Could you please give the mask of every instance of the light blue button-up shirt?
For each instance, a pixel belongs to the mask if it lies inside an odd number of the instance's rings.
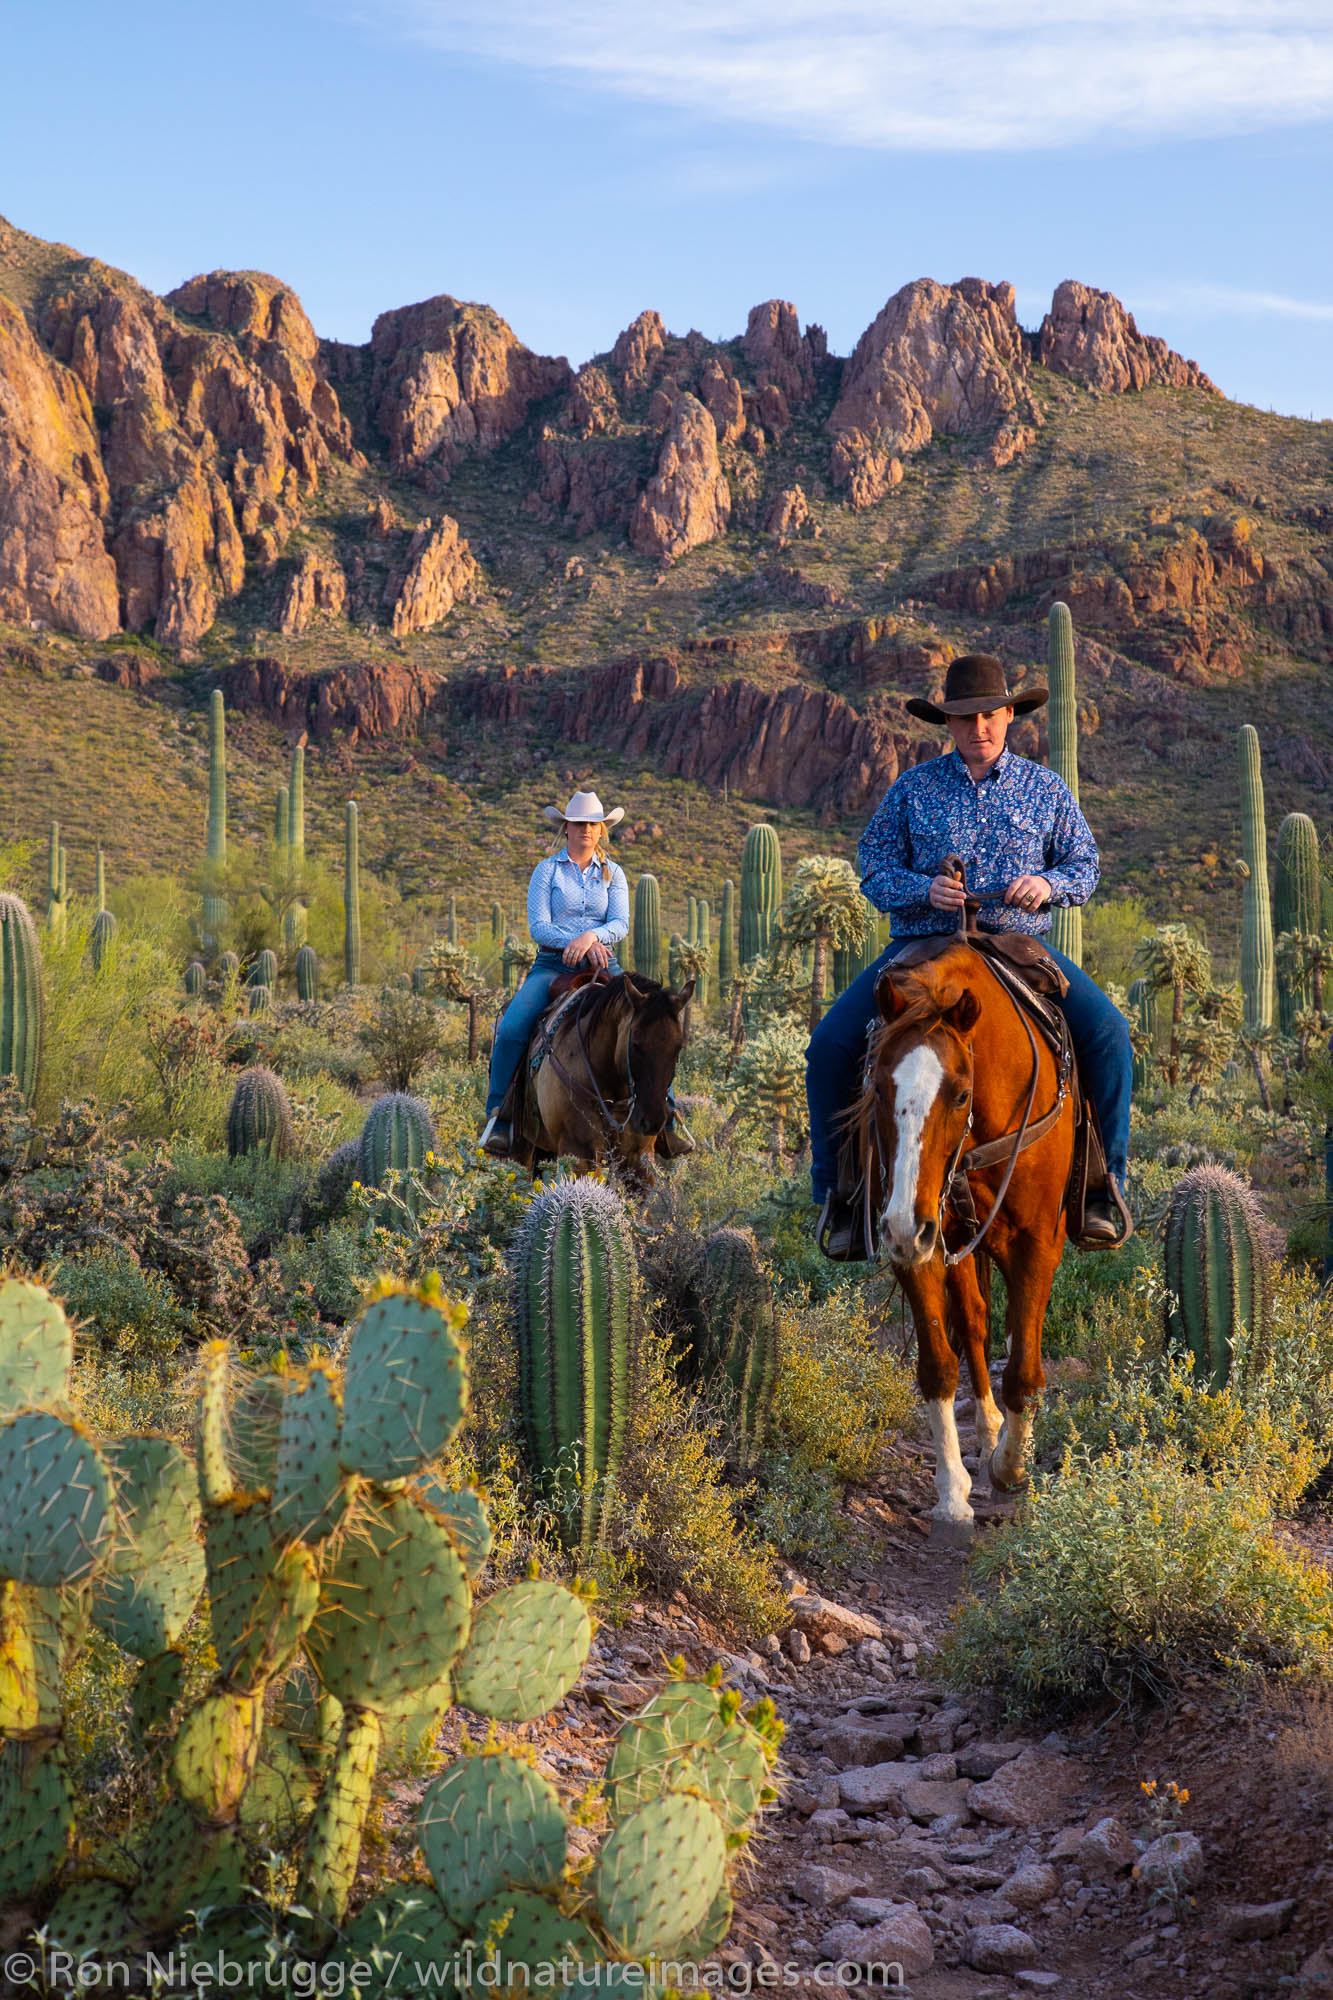
[[[539,946],[561,950],[575,938],[590,930],[600,943],[613,947],[626,937],[629,929],[629,895],[624,870],[611,861],[609,882],[603,882],[601,862],[595,858],[581,870],[564,849],[540,862],[531,876],[528,894],[528,921],[531,937]]]

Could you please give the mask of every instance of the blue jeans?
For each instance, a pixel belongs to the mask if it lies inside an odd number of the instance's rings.
[[[877,1016],[873,990],[879,974],[912,939],[893,940],[881,957],[844,991],[815,1029],[807,1050],[807,1082],[814,1199],[820,1203],[836,1183],[840,1137],[834,1123],[859,1089],[868,1026]],[[1085,972],[1043,940],[1070,983],[1062,1004],[1085,1088],[1096,1106],[1110,1170],[1123,1187],[1127,1172],[1132,1074],[1132,1055],[1128,1025],[1121,1013]]]
[[[510,1083],[522,1061],[536,1023],[547,1006],[551,984],[559,974],[570,970],[558,949],[542,947],[521,985],[506,1007],[496,1027],[490,1064],[486,1112],[488,1116],[500,1108]],[[622,970],[613,958],[608,969],[612,977]]]

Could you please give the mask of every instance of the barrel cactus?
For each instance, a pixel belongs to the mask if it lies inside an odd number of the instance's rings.
[[[382,1187],[391,1171],[418,1172],[425,1163],[426,1155],[435,1145],[430,1109],[421,1098],[403,1092],[391,1092],[378,1099],[367,1116],[360,1139],[360,1179],[367,1186]]]
[[[740,960],[743,967],[767,952],[774,932],[783,896],[781,850],[777,831],[770,823],[762,822],[750,827],[743,844],[740,927]]]
[[[42,962],[36,927],[25,903],[16,895],[0,892],[0,1077],[13,1076],[25,1101],[31,1103],[39,1074],[43,1026]]]
[[[1238,1177],[1214,1163],[1190,1169],[1171,1191],[1165,1228],[1166,1336],[1168,1345],[1192,1354],[1195,1372],[1215,1394],[1227,1385],[1235,1353],[1242,1344],[1251,1352],[1263,1342],[1268,1314],[1268,1280],[1260,1214],[1253,1193]]]
[[[361,979],[361,937],[359,883],[359,834],[357,805],[355,800],[349,800],[346,807],[345,837],[344,914],[344,962],[346,984],[351,987],[359,986]]]
[[[219,980],[224,983],[238,980],[240,975],[240,963],[238,955],[234,951],[226,950],[219,955],[216,968]]]
[[[1074,631],[1070,610],[1062,601],[1052,604],[1048,620],[1048,657],[1050,692],[1048,717],[1049,766],[1060,777],[1077,803],[1079,796]],[[1052,909],[1051,945],[1081,966],[1082,959],[1082,911],[1077,905]]]
[[[248,976],[248,983],[253,986],[266,986],[276,992],[278,981],[278,963],[276,955],[270,948],[264,948],[256,956]]]
[[[248,1013],[251,1017],[258,1018],[266,1017],[273,1012],[274,997],[272,988],[268,984],[251,982],[247,988]]]
[[[1273,926],[1278,937],[1291,933],[1309,937],[1321,932],[1322,923],[1318,833],[1311,817],[1298,811],[1285,816],[1279,827],[1273,890]],[[1311,999],[1309,979],[1294,979],[1277,964],[1277,995],[1280,1029],[1285,1035],[1293,1034],[1297,1016],[1308,1008]]]
[[[319,1000],[319,965],[318,956],[311,945],[302,945],[297,954],[295,968],[298,997],[303,1004],[313,1004]]]
[[[511,1254],[519,1368],[519,1400],[526,1454],[531,1472],[561,1504],[563,1533],[586,1559],[597,1545],[622,1455],[637,1333],[637,1266],[627,1211],[621,1198],[609,1187],[586,1180],[556,1182],[532,1203]]]
[[[737,1442],[735,1455],[742,1469],[752,1463],[761,1449],[777,1376],[778,1334],[775,1301],[752,1231],[724,1226],[708,1237],[686,1304],[691,1334],[679,1368],[684,1380],[720,1391],[732,1412]]]
[[[192,998],[202,997],[207,988],[207,973],[203,961],[197,958],[190,962],[185,971],[184,978],[185,991]]]
[[[261,1151],[274,1158],[284,1158],[294,1149],[295,1139],[291,1103],[282,1079],[268,1067],[256,1066],[243,1071],[236,1083],[227,1116],[227,1149],[231,1159]]]
[[[660,895],[658,880],[650,872],[640,876],[636,885],[633,918],[633,970],[641,976],[660,982],[663,973],[661,940]]]
[[[1274,950],[1272,916],[1268,879],[1265,813],[1259,738],[1253,726],[1245,723],[1238,732],[1242,789],[1242,819],[1244,874],[1241,952],[1241,979],[1244,1002],[1244,1022],[1247,1029],[1264,1029],[1274,1025]]]

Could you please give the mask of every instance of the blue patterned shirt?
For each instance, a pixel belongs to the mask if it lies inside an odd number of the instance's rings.
[[[1051,901],[1039,911],[1025,912],[1003,902],[983,903],[977,920],[982,929],[1045,933],[1051,928],[1051,907],[1084,904],[1096,887],[1101,866],[1095,841],[1078,805],[1061,779],[1050,769],[1005,749],[980,782],[975,784],[956,750],[909,768],[891,785],[857,847],[864,894],[879,910],[891,912],[893,937],[907,937],[955,929],[957,916],[929,905],[929,885],[949,853],[963,858],[968,888],[984,891],[1004,887],[1023,874],[1040,874],[1051,884]]]
[[[527,912],[530,934],[537,945],[559,950],[588,930],[602,943],[612,947],[625,938],[629,928],[628,886],[622,868],[610,862],[610,882],[603,883],[601,862],[595,858],[581,870],[564,849],[540,862],[530,878]]]

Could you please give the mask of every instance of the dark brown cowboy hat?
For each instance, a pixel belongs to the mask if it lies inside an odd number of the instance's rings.
[[[957,658],[949,665],[942,698],[936,703],[917,696],[904,703],[909,713],[932,723],[943,723],[949,715],[973,715],[1012,705],[1016,714],[1024,714],[1041,706],[1048,700],[1048,689],[1042,685],[1034,685],[1015,692],[1008,690],[1003,666],[997,657],[979,654]]]

